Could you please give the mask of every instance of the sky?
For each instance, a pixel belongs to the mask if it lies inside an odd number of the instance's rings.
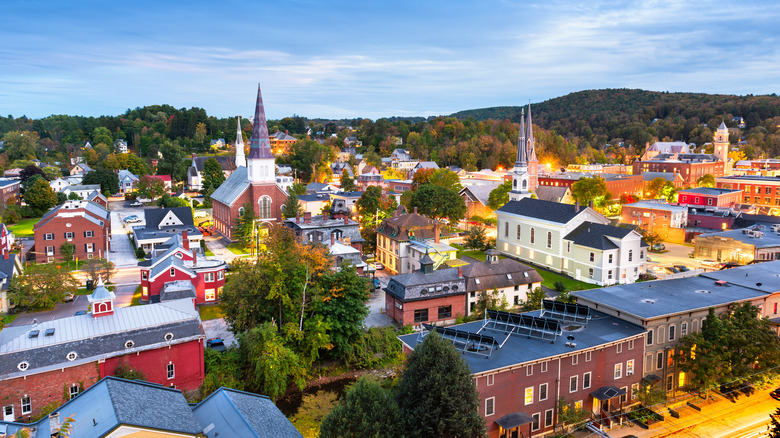
[[[257,84],[261,85],[267,117],[274,119],[295,115],[311,118],[339,118],[447,115],[461,110],[535,103],[586,89],[619,88],[740,95],[777,93],[780,83],[780,1],[586,1],[438,0],[350,1],[294,0],[150,1],[6,1],[0,18],[0,114],[38,118],[54,114],[94,116],[123,114],[127,109],[156,104],[204,108],[210,116],[252,115]]]

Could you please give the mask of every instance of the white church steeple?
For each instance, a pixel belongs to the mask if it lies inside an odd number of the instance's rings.
[[[237,127],[236,150],[236,154],[235,161],[236,167],[246,167],[247,164],[244,152],[244,145],[242,133],[241,122],[241,118],[240,115],[237,119],[238,129]]]
[[[520,130],[518,142],[517,159],[511,172],[512,176],[512,188],[509,194],[509,201],[515,201],[531,196],[529,189],[528,156],[528,144],[526,134],[524,108],[521,114]]]

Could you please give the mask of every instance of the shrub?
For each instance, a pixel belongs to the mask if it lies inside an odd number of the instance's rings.
[[[373,327],[363,333],[357,341],[350,345],[345,358],[347,365],[358,368],[371,368],[382,367],[396,364],[400,361],[403,355],[400,345],[397,341],[395,330],[391,327]]]
[[[132,368],[126,363],[120,363],[114,370],[114,376],[125,379],[132,380],[145,380],[145,377],[144,373],[137,369]]]
[[[555,289],[559,292],[563,292],[567,290],[567,289],[563,282],[561,281],[556,281],[554,284]]]
[[[147,255],[146,254],[142,247],[137,247],[135,251],[136,257],[139,258],[143,258]]]

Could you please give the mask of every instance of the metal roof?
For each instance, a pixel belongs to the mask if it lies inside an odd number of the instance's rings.
[[[242,166],[236,169],[211,195],[211,199],[231,207],[246,189],[247,190],[250,186],[247,175],[247,168]]]
[[[211,427],[211,431],[218,432],[220,436],[270,438],[302,438],[302,436],[292,424],[268,397],[227,388],[220,388],[209,396],[199,404],[193,408],[193,413],[205,430]]]

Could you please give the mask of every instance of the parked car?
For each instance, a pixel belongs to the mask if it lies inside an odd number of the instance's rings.
[[[678,269],[678,270],[682,272],[687,272],[691,269],[684,265],[674,265],[674,267]]]
[[[384,267],[382,263],[378,262],[375,262],[371,265],[377,270],[382,270]]]
[[[655,243],[654,245],[653,243],[652,250],[655,251],[661,251],[665,250],[665,245],[662,243]]]
[[[375,278],[373,280],[373,285],[375,289],[379,289],[381,287],[381,283],[379,279]]]
[[[220,338],[213,338],[208,340],[207,341],[207,348],[214,350],[221,353],[225,352],[227,349],[225,345],[224,346],[224,341]]]
[[[81,310],[76,312],[75,312],[74,316],[86,315],[85,314],[87,313],[86,310]]]
[[[70,293],[64,296],[64,301],[67,302],[71,302],[73,301],[75,297],[73,293]]]
[[[778,388],[770,392],[770,396],[775,399],[778,400],[780,400],[780,388]]]
[[[665,268],[669,273],[674,274],[681,272],[676,267],[670,266]]]
[[[143,205],[144,204],[138,201],[135,201],[130,204],[131,207],[142,207]]]
[[[136,215],[131,215],[126,217],[125,216],[124,221],[126,223],[135,223],[143,221]]]
[[[720,263],[710,259],[705,259],[707,260],[702,260],[699,262],[703,265],[711,267],[717,267],[721,264]]]
[[[695,257],[694,252],[695,251],[690,251],[688,255],[688,257],[693,259]]]
[[[197,210],[196,212],[195,210],[194,217],[197,218],[203,218],[208,216],[208,212],[207,212],[204,210]]]

